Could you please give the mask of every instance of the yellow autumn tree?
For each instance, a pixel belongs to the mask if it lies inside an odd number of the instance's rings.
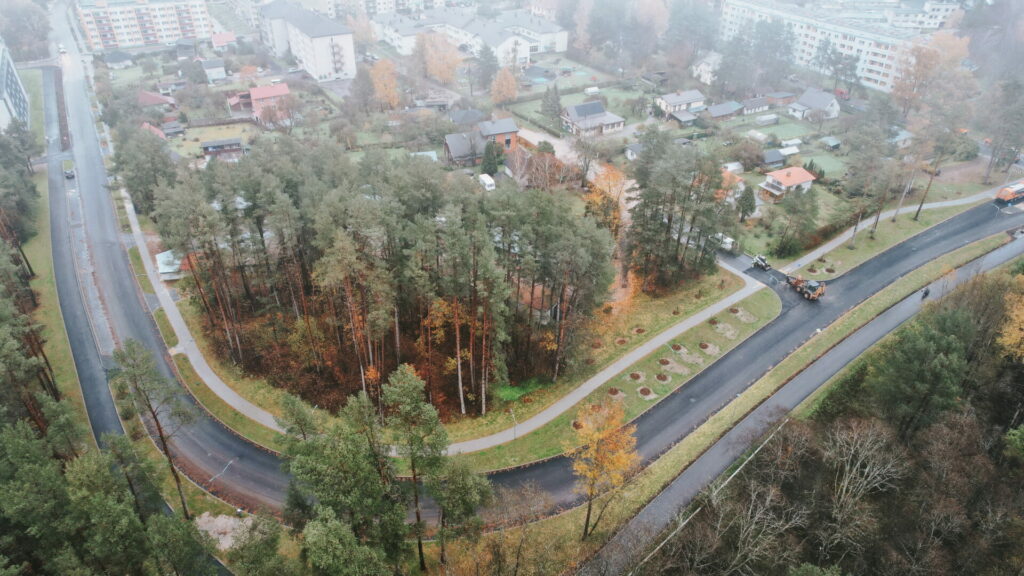
[[[619,201],[626,188],[627,180],[623,172],[611,164],[604,164],[598,171],[584,199],[587,213],[592,216],[612,233],[613,238],[618,238],[620,219]]]
[[[427,76],[434,79],[445,86],[454,80],[461,58],[457,47],[444,36],[438,33],[420,34],[417,40],[417,47],[424,71]]]
[[[636,451],[635,426],[625,424],[624,408],[620,402],[608,399],[603,404],[585,405],[581,407],[573,424],[579,447],[572,450],[573,471],[577,479],[575,491],[586,499],[586,514],[582,538],[586,539],[596,528],[613,497],[612,493],[625,484],[639,466],[639,456]],[[594,503],[599,497],[608,494],[592,522]]]
[[[1005,296],[1007,312],[998,337],[998,343],[1008,357],[1018,361],[1024,361],[1024,276],[1016,275],[1017,290],[1010,292]]]
[[[370,71],[370,76],[374,91],[374,96],[381,104],[382,108],[393,109],[398,105],[400,100],[394,63],[390,60],[386,59],[382,59],[373,65]]]
[[[502,104],[513,101],[517,95],[517,85],[516,80],[511,68],[506,67],[499,70],[492,83],[491,88],[491,97],[494,104]]]

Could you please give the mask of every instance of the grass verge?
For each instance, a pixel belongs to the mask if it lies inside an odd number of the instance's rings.
[[[579,539],[585,508],[580,506],[535,524],[535,531],[531,536],[531,541],[555,543],[552,551],[558,557],[562,566],[574,565],[597,551],[617,529],[634,515],[729,429],[794,375],[836,343],[903,298],[953,269],[994,249],[1007,241],[1006,234],[998,234],[971,244],[913,271],[849,312],[768,373],[738,398],[721,410],[641,472],[621,491],[615,495],[602,524],[590,539],[581,543]],[[824,390],[824,386],[796,410],[799,414]],[[483,536],[489,539],[499,537],[494,532]]]
[[[211,415],[238,434],[272,450],[282,451],[282,447],[278,439],[278,433],[261,425],[238,412],[207,387],[199,377],[185,354],[174,354],[173,359],[181,379],[192,394]]]
[[[618,392],[613,397],[624,404],[627,419],[632,420],[655,405],[658,401],[685,384],[703,368],[733,348],[779,314],[782,305],[776,294],[769,289],[764,289],[736,304],[737,314],[726,311],[716,317],[717,324],[705,323],[692,328],[661,349],[645,357],[589,395],[583,402],[597,402],[609,397],[613,388]],[[490,470],[519,465],[560,454],[566,450],[565,438],[572,438],[571,425],[576,413],[576,409],[570,409],[546,425],[513,441],[485,450],[464,455],[463,459],[475,470]],[[640,396],[640,388],[646,388],[654,395]],[[679,351],[674,350],[676,345],[681,346]],[[703,350],[701,343],[708,345]]]
[[[170,323],[165,310],[161,308],[154,311],[153,315],[160,332],[168,348],[172,348],[178,344],[178,338]]]
[[[146,273],[144,265],[142,261],[139,248],[136,246],[129,248],[130,261],[137,280],[144,293],[151,294],[155,294],[155,291]]]
[[[38,299],[38,306],[33,314],[33,320],[41,326],[41,333],[44,340],[44,349],[53,368],[58,387],[62,395],[71,402],[82,421],[88,426],[88,417],[59,302],[52,263],[52,251],[49,212],[47,173],[45,169],[38,169],[32,180],[40,194],[35,216],[36,234],[23,246],[26,256],[36,275],[30,283]]]
[[[20,69],[18,73],[29,98],[29,129],[34,136],[38,147],[43,148],[45,144],[43,98],[42,69]]]
[[[851,248],[848,241],[825,255],[820,259],[800,269],[799,273],[808,278],[823,279],[830,279],[847,272],[885,250],[919,233],[976,205],[966,204],[961,206],[922,211],[920,219],[915,222],[912,217],[912,211],[905,208],[909,213],[902,213],[895,223],[888,219],[882,219],[873,239],[868,235],[873,220],[866,219],[857,235],[855,248]]]

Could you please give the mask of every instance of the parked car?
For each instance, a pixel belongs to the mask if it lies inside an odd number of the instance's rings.
[[[72,169],[67,169],[69,170],[64,170],[64,175],[66,179],[74,179],[75,177],[75,171]]]

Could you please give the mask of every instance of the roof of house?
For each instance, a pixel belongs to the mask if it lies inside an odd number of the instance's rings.
[[[104,61],[109,64],[116,63],[131,62],[133,59],[131,55],[125,52],[116,50],[106,53],[104,56]]]
[[[777,91],[775,92],[771,92],[764,95],[768,98],[775,99],[782,99],[795,97],[794,93],[783,91]]]
[[[495,136],[494,135],[518,132],[519,130],[513,118],[503,118],[498,120],[488,121],[481,121],[478,126],[480,133],[485,137]]]
[[[642,153],[645,147],[642,142],[637,142],[626,146],[624,150],[631,151],[634,155],[638,155]]]
[[[260,10],[264,18],[271,19],[284,19],[305,35],[312,38],[351,34],[351,30],[343,24],[304,8],[283,0],[276,0],[262,6]]]
[[[610,124],[624,122],[623,118],[605,110],[604,105],[601,101],[592,101],[576,105],[567,107],[566,111],[569,121],[584,130]]]
[[[841,144],[841,140],[833,136],[826,136],[819,139],[819,141],[829,147],[836,147]]]
[[[786,157],[795,155],[799,154],[800,150],[797,146],[789,145],[791,146],[785,146],[779,149],[778,148],[779,153]]]
[[[148,122],[143,122],[140,127],[141,129],[146,131],[162,139],[166,139],[166,135],[161,129],[154,126]]]
[[[175,274],[180,272],[182,263],[181,258],[176,257],[173,250],[169,250],[167,251],[156,254],[156,258],[158,273],[163,274]]]
[[[670,116],[678,121],[683,123],[695,121],[697,117],[692,112],[685,110],[682,110],[671,113]]]
[[[695,67],[699,67],[703,65],[707,65],[716,70],[720,66],[722,59],[722,54],[714,51],[710,51],[697,61],[694,65]]]
[[[377,24],[388,27],[401,36],[415,36],[443,26],[461,29],[478,38],[494,48],[509,39],[518,36],[526,38],[522,31],[531,34],[530,39],[535,35],[556,33],[563,30],[560,26],[553,22],[532,14],[527,10],[508,10],[499,12],[495,15],[485,17],[478,14],[476,8],[442,7],[422,11],[415,16],[394,13],[378,15],[373,19]]]
[[[707,109],[711,117],[714,118],[730,115],[735,113],[744,107],[739,103],[734,101],[728,101],[711,106]]]
[[[226,32],[216,33],[211,36],[211,42],[213,47],[222,47],[237,41],[236,35],[233,32],[227,31]]]
[[[737,161],[727,162],[722,165],[723,170],[731,172],[741,173],[745,170],[743,164]]]
[[[698,90],[688,90],[686,91],[678,91],[661,95],[660,98],[669,106],[687,105],[696,102],[701,102],[705,100],[705,96]]]
[[[469,125],[476,124],[486,118],[486,114],[479,110],[471,108],[467,109],[453,109],[449,111],[449,118],[455,125]]]
[[[743,101],[742,104],[744,109],[753,109],[765,107],[769,106],[769,101],[767,97],[759,97],[755,98],[751,98]]]
[[[201,65],[204,70],[210,70],[224,67],[224,60],[220,58],[212,58],[210,59],[206,59],[201,61]]]
[[[161,94],[143,90],[137,91],[137,102],[139,106],[144,108],[154,106],[175,105],[175,99],[171,97],[161,95]]]
[[[180,122],[176,121],[171,121],[162,124],[161,129],[165,134],[172,133],[177,133],[184,132],[185,129]]]
[[[817,178],[804,168],[798,166],[785,168],[768,173],[767,175],[776,181],[781,185],[785,187],[794,186],[813,181]]]
[[[241,138],[236,137],[232,138],[215,140],[201,142],[201,148],[205,148],[225,146],[232,145],[241,145]]]
[[[785,158],[781,152],[777,149],[768,149],[763,152],[763,160],[765,164],[772,164],[784,162]]]
[[[290,94],[288,83],[278,83],[280,84],[275,84],[253,87],[250,91],[250,96],[253,101],[284,96]]]
[[[451,156],[455,159],[471,158],[482,155],[486,146],[486,142],[478,129],[469,132],[449,134],[444,137],[445,145]]]
[[[793,138],[791,139],[781,140],[780,143],[782,147],[798,146],[804,142],[799,138]]]
[[[904,141],[909,140],[913,138],[913,134],[909,131],[901,128],[896,132],[898,133],[888,140],[893,143],[898,143]]]
[[[831,106],[832,102],[837,102],[834,95],[816,88],[808,88],[800,97],[796,103],[805,106],[810,110],[814,110],[818,109],[823,110]]]

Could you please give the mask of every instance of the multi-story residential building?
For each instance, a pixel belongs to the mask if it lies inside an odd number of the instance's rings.
[[[857,75],[863,85],[885,91],[890,91],[898,73],[900,53],[909,43],[926,38],[925,33],[934,26],[915,28],[896,25],[886,19],[886,13],[897,9],[910,10],[892,2],[864,2],[854,9],[854,2],[848,0],[831,10],[818,6],[813,7],[772,0],[723,0],[720,33],[724,41],[749,30],[752,23],[760,20],[784,22],[794,35],[794,64],[804,67],[817,68],[816,57],[820,47],[827,39],[839,53],[858,59]],[[935,13],[948,15],[945,2],[925,2],[926,7],[943,10]]]
[[[14,64],[11,55],[1,37],[0,40],[0,130],[6,130],[12,121],[16,119],[21,121],[27,126],[30,122],[30,114],[28,97]]]
[[[502,66],[529,63],[532,54],[548,52],[563,52],[567,49],[568,33],[558,25],[526,10],[508,10],[491,17],[479,16],[475,8],[435,8],[414,16],[391,14],[374,17],[372,21],[375,33],[379,39],[388,43],[401,54],[408,55],[414,52],[417,35],[434,32],[443,34],[456,46],[464,46],[476,54],[486,44],[495,52]]]
[[[276,0],[260,7],[260,29],[261,39],[278,57],[291,53],[301,68],[318,81],[324,81],[353,78],[356,73],[355,52],[352,32],[341,23],[283,0]]]
[[[180,39],[209,38],[212,33],[212,23],[204,0],[78,0],[76,9],[81,28],[91,50],[96,51],[142,46],[156,46],[174,42]]]

